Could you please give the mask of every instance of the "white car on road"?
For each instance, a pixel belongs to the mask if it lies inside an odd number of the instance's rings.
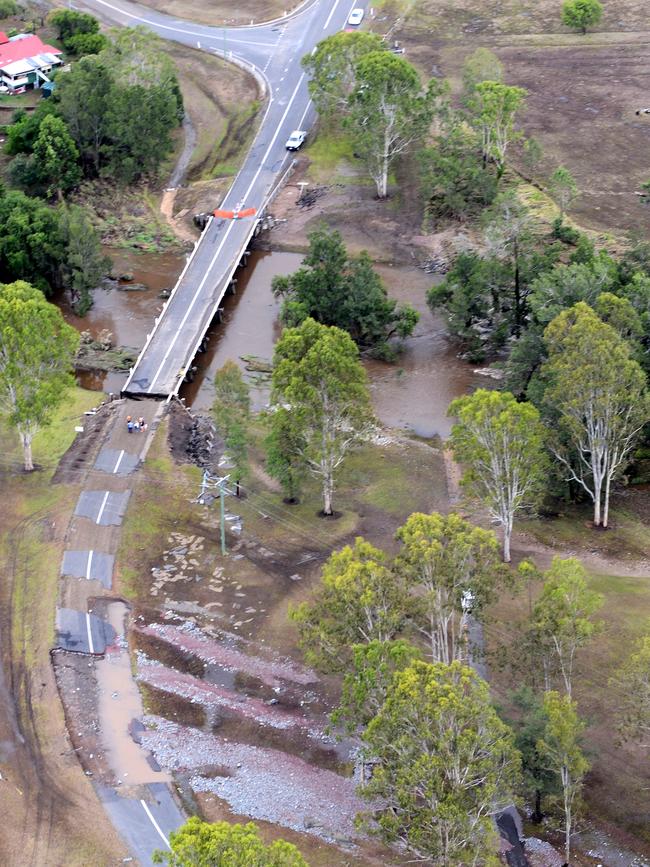
[[[286,143],[286,149],[290,151],[295,151],[299,149],[303,144],[305,140],[307,135],[307,131],[298,130],[294,130],[291,134],[289,138]]]
[[[364,15],[364,8],[354,8],[348,18],[348,24],[354,26],[360,25],[363,19]]]

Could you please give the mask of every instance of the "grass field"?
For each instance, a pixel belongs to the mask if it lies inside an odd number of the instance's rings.
[[[615,727],[619,696],[618,690],[610,681],[639,636],[650,630],[650,578],[590,573],[589,586],[604,596],[604,604],[599,616],[602,630],[596,639],[578,654],[574,684],[580,714],[587,722],[585,748],[592,764],[592,769],[587,779],[585,796],[589,818],[601,820],[632,836],[646,844],[646,851],[650,854],[650,827],[648,823],[647,794],[650,783],[650,771],[643,748],[631,743],[621,744],[617,737]],[[530,603],[528,593],[524,591],[514,599],[501,601],[497,610],[493,612],[495,622],[486,629],[488,645],[493,650],[500,645],[510,645],[516,655],[518,649],[512,644],[518,625],[525,623]],[[508,705],[508,691],[517,687],[510,674],[493,665],[490,677],[491,690],[499,702]],[[541,588],[538,584],[531,588],[533,601]]]
[[[417,3],[386,0],[372,27],[401,41],[407,50],[407,57],[426,75],[449,77],[458,93],[463,59],[479,46],[493,50],[505,66],[505,81],[528,89],[527,108],[521,120],[525,133],[538,139],[545,153],[535,180],[541,184],[560,163],[571,169],[581,192],[570,213],[584,227],[620,234],[650,230],[650,208],[640,204],[634,193],[650,175],[650,117],[636,117],[635,110],[646,106],[650,80],[646,51],[650,37],[644,7],[633,0],[618,0],[605,4],[604,18],[595,32],[584,35],[572,33],[560,23],[560,3],[547,1],[515,0],[479,2],[475,0],[423,0]],[[516,167],[518,160],[513,151],[511,158]]]

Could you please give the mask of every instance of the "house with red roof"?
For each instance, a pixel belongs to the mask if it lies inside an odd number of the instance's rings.
[[[21,34],[10,37],[0,30],[0,90],[16,93],[29,89],[38,88],[50,80],[48,76],[54,68],[62,64],[60,57],[62,53],[59,49],[43,43],[39,37],[33,34]]]

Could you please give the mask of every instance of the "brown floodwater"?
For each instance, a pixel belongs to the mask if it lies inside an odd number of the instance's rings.
[[[237,271],[237,294],[224,297],[223,323],[213,323],[208,333],[209,343],[206,352],[198,355],[195,361],[197,372],[193,382],[183,385],[180,395],[188,405],[201,410],[209,409],[214,399],[213,374],[230,359],[246,369],[242,357],[251,355],[268,362],[272,359],[274,343],[279,336],[280,328],[278,319],[281,301],[273,296],[271,286],[273,276],[290,274],[300,266],[302,255],[294,253],[254,251],[247,265]],[[267,376],[252,373],[247,377],[251,388],[251,403],[253,410],[259,410],[267,405],[270,391]]]
[[[413,335],[404,342],[402,351],[393,365],[370,359],[365,362],[370,381],[373,402],[377,416],[384,425],[411,431],[421,437],[448,436],[451,424],[447,416],[447,408],[451,400],[480,386],[489,387],[494,383],[474,373],[472,367],[458,357],[457,350],[447,338],[444,319],[431,313],[426,304],[426,291],[436,279],[415,267],[378,266],[390,295],[402,302],[410,302],[421,314]],[[214,398],[213,374],[229,359],[246,368],[243,356],[253,356],[269,362],[280,331],[278,319],[280,303],[271,293],[273,276],[290,273],[299,267],[302,257],[295,253],[254,251],[247,266],[237,271],[237,294],[224,299],[223,322],[211,325],[207,350],[196,358],[197,371],[193,382],[184,385],[179,395],[194,409],[207,410]],[[172,288],[184,264],[184,257],[174,254],[154,254],[129,251],[109,251],[113,259],[115,273],[132,272],[135,281],[146,286],[146,291],[96,290],[94,307],[85,318],[74,316],[65,300],[60,302],[66,319],[80,330],[88,330],[96,336],[103,328],[112,331],[115,344],[139,349],[164,303],[158,296],[160,290]],[[90,389],[119,392],[127,373],[103,373],[85,372],[78,375],[79,383]],[[268,376],[248,372],[253,410],[265,407],[269,397]]]
[[[112,333],[114,345],[140,349],[144,343],[147,333],[163,306],[164,300],[158,297],[163,289],[172,289],[185,263],[185,256],[174,253],[149,253],[109,248],[105,248],[104,252],[113,260],[113,273],[117,275],[128,273],[133,274],[133,282],[147,286],[146,290],[129,291],[115,288],[95,290],[93,294],[94,305],[85,317],[79,317],[72,311],[68,296],[64,296],[54,299],[61,309],[66,320],[80,331],[89,331],[95,338],[104,328]],[[87,389],[118,393],[127,378],[127,372],[107,372],[80,371],[77,375],[78,383]]]
[[[412,336],[403,342],[403,350],[393,365],[371,359],[366,362],[375,412],[385,426],[409,430],[421,437],[448,436],[452,422],[447,416],[447,408],[452,400],[479,387],[492,388],[495,382],[473,372],[474,368],[458,357],[458,350],[447,337],[445,323],[442,317],[431,312],[426,303],[426,291],[441,278],[430,275],[415,267],[378,266],[377,270],[382,277],[390,295],[399,301],[411,303],[420,313],[420,319]]]
[[[125,784],[134,785],[155,782],[167,782],[171,779],[166,772],[154,769],[148,761],[146,751],[132,738],[131,729],[134,720],[140,720],[144,713],[139,688],[132,675],[130,654],[124,637],[127,609],[125,603],[115,600],[107,605],[108,618],[118,637],[114,645],[108,647],[104,656],[96,662],[95,668],[99,693],[98,704],[99,723],[102,743],[108,763],[116,778]]]

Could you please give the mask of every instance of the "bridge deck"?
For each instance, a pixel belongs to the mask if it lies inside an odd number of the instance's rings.
[[[125,396],[166,398],[177,393],[190,366],[220,305],[243,254],[247,248],[259,222],[255,220],[224,221],[210,220],[140,354],[122,391]]]

